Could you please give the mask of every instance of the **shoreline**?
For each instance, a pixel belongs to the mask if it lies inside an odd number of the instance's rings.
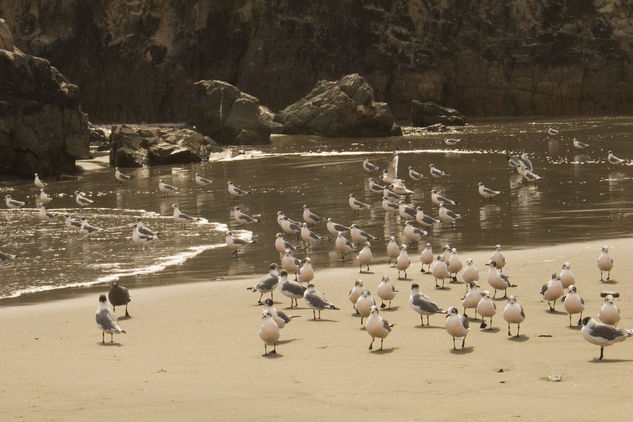
[[[509,263],[504,271],[518,287],[510,290],[524,307],[527,317],[518,340],[508,339],[502,314],[505,301],[498,301],[493,331],[480,331],[479,323],[472,320],[464,351],[453,352],[451,338],[444,330],[444,315],[431,315],[431,328],[419,328],[420,317],[408,307],[408,291],[412,281],[396,280],[396,270],[383,264],[370,266],[374,274],[359,274],[356,267],[316,270],[314,285],[342,310],[322,312],[323,321],[312,321],[312,311],[299,299],[299,309],[288,311],[289,299],[275,291],[275,307],[297,317],[282,330],[277,356],[263,357],[263,344],[257,335],[262,308],[256,304],[258,296],[246,290],[257,277],[232,277],[208,283],[184,283],[131,290],[130,319],[119,321],[128,334],[116,336],[114,345],[101,345],[101,336],[94,322],[98,294],[88,293],[72,298],[21,306],[0,306],[0,319],[5,327],[0,334],[0,353],[5,363],[0,370],[0,418],[8,420],[20,417],[29,420],[83,420],[101,417],[115,407],[118,420],[158,419],[201,420],[251,420],[262,416],[314,420],[330,417],[357,420],[398,419],[451,420],[466,416],[471,420],[509,419],[595,420],[607,410],[611,419],[624,420],[630,413],[628,370],[632,361],[632,340],[605,349],[605,362],[592,361],[600,349],[584,340],[577,328],[569,328],[567,314],[546,312],[547,305],[538,301],[540,286],[566,261],[571,262],[578,290],[588,304],[585,316],[596,316],[601,305],[600,290],[618,290],[621,295],[617,302],[623,317],[618,327],[633,328],[633,287],[626,278],[633,268],[627,258],[631,251],[629,239],[617,239],[504,251]],[[380,314],[396,325],[384,343],[384,352],[368,352],[369,338],[354,315],[346,294],[359,277],[373,294],[384,272],[399,289],[391,310]],[[435,290],[432,277],[419,273],[419,262],[414,262],[408,276],[442,307],[457,306],[465,290],[464,284],[447,284],[449,289]],[[615,263],[612,283],[600,283],[596,261],[603,243],[608,244]],[[472,256],[480,271],[480,287],[488,288],[484,263],[491,252],[460,253],[462,260]],[[548,375],[562,374],[562,382],[547,382]]]

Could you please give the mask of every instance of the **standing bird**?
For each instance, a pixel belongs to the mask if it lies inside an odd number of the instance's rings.
[[[350,192],[348,202],[350,208],[356,212],[360,212],[361,210],[370,209],[371,207],[370,205],[362,202],[356,199],[354,194]]]
[[[303,263],[303,264],[299,270],[299,282],[304,283],[308,283],[312,280],[314,279],[314,271],[311,263],[311,259],[308,257],[306,257]]]
[[[598,315],[599,320],[603,323],[608,325],[617,326],[617,324],[621,318],[620,311],[618,307],[614,302],[614,298],[612,295],[608,295],[605,297],[605,301]]]
[[[402,270],[404,273],[404,280],[408,279],[407,278],[407,274],[406,270],[410,267],[410,259],[407,252],[407,247],[404,243],[400,249],[400,253],[396,260],[396,268],[398,271],[398,280],[401,280],[400,273]]]
[[[583,325],[582,334],[585,339],[591,343],[600,346],[600,355],[597,359],[602,361],[604,348],[618,342],[622,341],[629,337],[633,334],[633,330],[621,329],[617,329],[611,326],[597,322],[592,317],[585,317],[582,321]]]
[[[450,275],[451,273],[452,282],[457,282],[457,273],[463,268],[463,264],[457,252],[457,248],[452,248],[450,257],[449,258],[447,268]]]
[[[306,303],[313,311],[313,320],[321,319],[320,312],[325,309],[338,310],[336,306],[327,300],[322,292],[316,290],[313,284],[309,284],[306,289],[303,296]],[[316,312],[318,312],[318,319],[316,313]]]
[[[611,152],[613,151],[608,151],[608,153],[607,160],[609,164],[618,165],[626,163],[627,160],[620,158],[616,156]]]
[[[184,224],[187,223],[195,222],[199,220],[197,217],[193,217],[181,212],[178,205],[174,203],[173,205],[172,203],[173,212],[172,216],[175,221],[179,223],[184,227]]]
[[[424,226],[429,227],[433,226],[433,224],[437,223],[441,222],[440,221],[430,216],[425,214],[422,207],[418,206],[416,210],[416,214],[415,218],[418,223],[423,225]]]
[[[12,199],[10,195],[5,195],[5,203],[8,209],[18,209],[25,205],[25,202]]]
[[[332,220],[332,218],[327,218],[327,222],[326,226],[329,233],[334,235],[338,235],[338,233],[342,233],[346,232],[350,230],[350,227],[345,226],[337,223]]]
[[[89,239],[91,235],[95,233],[103,230],[102,228],[94,226],[88,223],[87,218],[83,217],[80,221],[81,221],[81,232],[87,236]]]
[[[362,165],[364,170],[369,173],[371,173],[379,170],[379,167],[376,165],[370,162],[368,158],[365,158],[363,161]]]
[[[51,202],[52,198],[42,189],[40,189],[40,192],[39,197],[36,197],[36,200],[39,200],[40,204],[46,204],[50,202]]]
[[[492,329],[492,319],[496,312],[496,306],[491,297],[489,291],[486,290],[481,293],[481,298],[478,304],[475,312],[482,316],[482,322],[480,326],[483,329],[487,327],[487,325],[485,322],[485,317],[490,317],[490,324],[489,329]]]
[[[65,218],[65,224],[68,229],[76,231],[81,231],[81,222],[78,221],[73,219],[68,215],[66,215]]]
[[[428,235],[428,232],[424,230],[418,228],[413,225],[411,220],[407,220],[402,234],[405,240],[409,241],[412,247],[416,245],[424,236]]]
[[[245,196],[250,192],[241,189],[236,186],[230,181],[228,181],[227,184],[227,190],[230,195],[235,199],[239,197]]]
[[[288,280],[288,273],[283,269],[279,274],[279,283],[278,288],[282,294],[286,296],[291,299],[290,309],[294,307],[298,307],[298,303],[297,300],[304,297],[304,294],[307,288],[303,286],[300,283]]]
[[[308,224],[304,222],[301,229],[300,234],[301,238],[307,246],[307,251],[310,251],[313,244],[322,239],[322,237],[309,229]]]
[[[510,287],[516,287],[516,285],[511,284],[508,277],[504,275],[500,272],[496,266],[496,261],[492,260],[487,264],[485,265],[489,266],[488,277],[488,282],[494,290],[493,298],[496,298],[496,290],[503,290],[505,295],[501,298],[507,298],[507,289]]]
[[[479,182],[478,185],[478,193],[483,197],[490,200],[495,197],[499,195],[501,192],[490,189],[484,186],[483,182]]]
[[[378,239],[376,237],[360,229],[356,224],[352,224],[350,228],[350,232],[351,240],[355,243],[363,243],[367,242]]]
[[[417,211],[415,207],[409,204],[406,204],[402,199],[399,203],[398,208],[398,212],[401,218],[406,219],[413,219],[416,217]]]
[[[258,334],[260,338],[264,342],[265,348],[265,355],[268,355],[267,346],[273,346],[273,350],[269,354],[276,354],[276,344],[279,339],[280,335],[280,331],[279,327],[273,318],[272,312],[268,309],[262,310],[262,323]]]
[[[128,181],[132,179],[132,176],[130,175],[125,174],[120,171],[118,167],[115,167],[115,179],[120,182],[124,182]]]
[[[344,236],[342,232],[339,232],[335,241],[335,246],[337,250],[340,254],[340,260],[345,261],[345,255],[350,252],[354,249],[354,244],[348,239]]]
[[[397,260],[397,259],[400,254],[400,249],[396,241],[394,236],[391,236],[388,244],[386,250],[389,257],[389,260],[388,265],[390,265],[392,260]]]
[[[260,222],[260,220],[247,214],[242,212],[240,207],[238,206],[237,206],[233,208],[234,214],[234,220],[240,224],[244,227],[247,224],[256,223]]]
[[[572,271],[571,270],[570,264],[569,262],[565,262],[562,266],[562,270],[559,275],[562,284],[564,289],[566,289],[571,286],[575,284],[575,277]]]
[[[156,232],[155,232],[144,225],[142,220],[141,218],[137,218],[136,229],[140,234],[157,238],[160,238],[160,233]]]
[[[411,290],[409,302],[411,308],[419,314],[421,319],[421,326],[424,327],[424,323],[423,316],[427,316],[427,326],[430,326],[429,317],[431,314],[442,313],[446,313],[446,311],[441,308],[436,304],[430,298],[419,291],[419,286],[416,282],[411,285]]]
[[[473,262],[472,258],[467,258],[466,262],[466,266],[462,274],[462,278],[465,283],[474,283],[479,281],[479,271]]]
[[[213,181],[209,179],[202,177],[197,171],[194,176],[195,183],[200,186],[204,187],[209,185],[213,183]]]
[[[383,350],[383,344],[384,340],[390,332],[394,324],[389,324],[389,322],[385,319],[379,315],[379,312],[376,306],[372,306],[370,310],[370,314],[365,324],[366,332],[373,338],[369,346],[369,350],[372,350],[375,338],[380,338],[381,342],[380,349],[378,350]]]
[[[573,147],[580,150],[585,149],[590,146],[589,145],[589,144],[579,141],[577,138],[573,138],[572,143]]]
[[[281,265],[283,269],[287,272],[291,272],[295,274],[295,281],[298,280],[297,276],[302,264],[300,260],[293,256],[291,251],[288,249],[284,251],[284,255],[281,261]]]
[[[576,285],[570,285],[568,288],[568,293],[564,301],[564,307],[566,311],[569,315],[569,326],[572,327],[572,315],[579,313],[580,315],[578,320],[577,325],[580,326],[582,322],[582,314],[585,308],[585,303],[582,297],[577,293]]]
[[[495,245],[495,250],[491,255],[489,259],[490,260],[495,262],[495,267],[501,272],[503,268],[506,264],[506,260],[504,256],[501,251],[501,245]]]
[[[271,302],[273,298],[273,292],[279,281],[278,266],[276,263],[271,263],[269,266],[269,272],[266,276],[259,280],[255,286],[249,289],[256,293],[259,292],[261,297],[258,300],[258,304],[262,304],[261,300],[264,293],[271,293]]]
[[[408,173],[410,178],[415,181],[418,181],[423,179],[423,174],[415,170],[414,170],[412,166],[409,166],[408,169]]]
[[[477,312],[476,310],[480,300],[481,296],[479,285],[475,282],[468,282],[468,291],[465,296],[461,303],[464,309],[463,313],[465,317],[468,317],[466,313],[467,309],[471,309],[471,308],[475,310],[475,319],[477,319]]]
[[[348,294],[348,298],[352,304],[357,314],[358,314],[358,311],[357,311],[355,306],[356,302],[361,295],[363,290],[364,290],[364,285],[362,280],[356,280],[354,284],[354,287],[350,290]]]
[[[444,141],[445,144],[449,146],[453,146],[460,142],[462,140],[458,138],[446,138]]]
[[[430,243],[426,243],[424,250],[421,252],[420,259],[422,266],[420,272],[429,274],[430,272],[431,274],[431,264],[433,263],[434,257],[432,247]],[[426,272],[424,269],[424,265],[428,265],[428,269]]]
[[[134,225],[133,224],[132,241],[135,245],[141,246],[141,250],[145,250],[145,246],[155,240],[156,238],[155,236],[143,234],[138,230],[138,224]]]
[[[461,214],[458,214],[451,210],[447,208],[446,207],[444,203],[443,202],[440,206],[438,214],[439,216],[439,220],[445,223],[450,223],[454,225],[456,221],[457,220],[462,218]]]
[[[366,272],[370,272],[369,264],[373,261],[373,255],[370,246],[370,242],[366,242],[364,246],[359,253],[356,258],[358,262],[360,270],[359,272],[363,274],[362,266],[366,264]]]
[[[43,189],[48,184],[39,178],[38,173],[34,173],[34,184],[36,188]]]
[[[388,309],[392,308],[391,307],[391,302],[395,297],[395,296],[398,291],[395,287],[390,281],[388,276],[384,275],[377,289],[377,294],[381,299],[381,303],[380,308],[386,308],[385,301],[389,301]]]
[[[441,287],[438,284],[438,279],[442,280],[442,290],[444,287],[444,280],[450,277],[449,271],[443,256],[442,255],[438,255],[434,264],[433,265],[431,272],[435,280],[435,287],[437,288]]]
[[[386,187],[383,191],[383,197],[386,197],[388,200],[393,201],[401,201],[405,199],[405,197],[396,193],[389,188],[390,187]]]
[[[130,319],[130,315],[128,312],[128,304],[131,300],[129,292],[127,288],[123,286],[119,285],[118,281],[113,281],[109,290],[108,294],[108,298],[109,302],[113,305],[113,312],[115,312],[117,306],[121,306],[125,305],[125,317]]]
[[[96,313],[96,322],[98,327],[102,332],[102,343],[105,343],[105,333],[109,333],[111,336],[111,343],[113,343],[113,334],[126,334],[127,332],[120,327],[116,317],[108,305],[106,295],[102,294],[99,297],[99,304]]]
[[[456,350],[455,342],[456,338],[462,338],[462,344],[461,348],[463,349],[465,345],[465,339],[469,330],[469,323],[467,319],[464,315],[460,315],[455,307],[450,307],[447,311],[445,326],[447,332],[452,336],[453,340],[453,349]]]
[[[600,281],[604,281],[603,276],[603,272],[607,270],[607,280],[611,279],[610,278],[610,271],[612,270],[614,263],[608,252],[608,248],[605,244],[601,250],[602,252],[597,261],[597,265],[601,273],[601,277]]]
[[[387,187],[378,183],[372,178],[370,178],[372,177],[368,178],[368,186],[369,190],[373,193],[382,193]]]
[[[303,206],[303,212],[302,216],[304,221],[308,224],[316,224],[324,220],[324,219],[311,211],[305,203]]]
[[[232,257],[237,258],[242,248],[254,242],[243,239],[234,237],[233,238],[232,232],[228,231],[225,236],[226,246],[230,249],[232,249]]]
[[[282,233],[277,233],[276,236],[275,244],[275,248],[280,254],[282,258],[286,249],[288,249],[292,252],[296,251],[296,247],[289,242],[284,239],[284,234]]]
[[[297,239],[299,238],[299,234],[301,231],[301,224],[292,220],[285,216],[283,216],[280,221],[280,225],[283,231],[288,234],[297,234]]]
[[[561,281],[557,274],[553,273],[550,279],[547,283],[543,284],[540,293],[543,299],[543,300],[547,301],[550,311],[554,312],[556,300],[562,297],[564,293],[564,289]]]
[[[281,311],[276,309],[273,305],[273,300],[270,298],[268,298],[263,301],[264,310],[268,310],[271,314],[273,319],[280,329],[284,328],[287,323],[291,322],[291,317]]]
[[[429,166],[430,175],[435,178],[439,178],[441,177],[448,176],[449,175],[445,172],[435,167],[434,164],[430,163]]]
[[[49,221],[54,218],[54,214],[48,213],[46,208],[44,204],[40,204],[39,211],[38,215],[41,221],[45,221],[43,222]]]
[[[516,297],[512,294],[508,299],[507,303],[504,309],[503,316],[504,320],[508,323],[508,330],[507,335],[511,337],[511,331],[510,324],[517,324],[517,333],[515,337],[519,337],[520,325],[525,319],[525,314],[522,306],[516,301]]]
[[[391,201],[387,196],[383,196],[383,201],[382,199],[381,207],[387,216],[391,217],[397,213],[398,213],[399,209],[399,205]]]
[[[2,261],[13,260],[17,258],[17,255],[13,255],[6,253],[0,251],[0,261]]]
[[[84,207],[90,205],[94,203],[94,201],[84,196],[84,194],[78,191],[74,192],[75,197],[75,201],[79,206]]]
[[[370,315],[371,309],[375,305],[375,301],[368,289],[363,288],[360,296],[358,297],[354,306],[357,312],[361,316],[360,323],[363,326],[363,320]]]
[[[454,206],[459,204],[458,202],[443,196],[439,194],[437,190],[433,189],[431,191],[431,199],[434,204],[438,206],[441,206],[443,202],[446,205],[450,205]]]
[[[164,193],[175,193],[179,190],[176,186],[169,184],[165,183],[162,179],[159,179],[159,190]]]

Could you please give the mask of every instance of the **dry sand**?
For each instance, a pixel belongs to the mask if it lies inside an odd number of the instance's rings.
[[[187,420],[385,420],[558,420],[591,421],[601,419],[629,421],[633,404],[630,389],[633,364],[633,340],[606,348],[604,362],[591,361],[600,350],[583,339],[578,328],[569,328],[566,313],[548,314],[546,304],[539,301],[540,286],[567,261],[571,262],[579,291],[588,303],[586,315],[596,316],[603,302],[598,293],[606,288],[620,291],[618,303],[624,315],[619,327],[633,327],[633,289],[630,238],[504,252],[509,262],[504,272],[519,286],[510,292],[517,295],[527,314],[520,340],[508,339],[501,314],[506,301],[497,301],[496,331],[480,331],[478,322],[472,322],[464,351],[453,352],[451,337],[444,331],[444,315],[431,316],[431,328],[420,328],[420,318],[408,305],[410,281],[396,281],[396,270],[385,265],[371,266],[375,274],[358,275],[358,267],[323,270],[315,262],[317,287],[342,309],[322,312],[323,321],[311,321],[312,313],[300,299],[300,309],[285,312],[300,316],[283,329],[277,356],[263,357],[264,346],[258,337],[261,307],[256,305],[257,295],[246,290],[254,278],[133,290],[130,309],[133,319],[119,321],[129,334],[114,337],[118,343],[103,345],[93,317],[98,303],[96,294],[26,306],[0,307],[0,420]],[[385,272],[400,289],[392,310],[381,314],[396,325],[386,341],[384,352],[368,352],[370,339],[355,316],[346,295],[356,278],[362,278],[373,293]],[[458,306],[466,286],[452,283],[447,290],[435,290],[432,277],[421,274],[417,253],[408,275],[443,307]],[[596,262],[603,242],[610,245],[615,264],[612,284],[600,283]],[[485,261],[489,253],[461,253],[462,260],[471,255],[481,271],[481,288],[487,288]],[[275,306],[285,310],[290,300],[277,293]],[[562,374],[562,382],[546,381],[551,374]]]

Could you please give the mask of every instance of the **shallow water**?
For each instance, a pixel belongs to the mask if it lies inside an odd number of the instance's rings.
[[[102,286],[117,278],[127,286],[173,283],[182,280],[208,281],[235,275],[265,273],[269,263],[280,260],[273,244],[277,231],[276,212],[281,209],[291,218],[301,221],[302,204],[308,204],[315,213],[346,225],[354,223],[381,239],[372,243],[375,258],[384,260],[386,241],[391,234],[400,238],[403,222],[385,215],[380,206],[381,196],[367,190],[367,174],[360,165],[365,156],[384,169],[395,150],[399,151],[399,175],[414,192],[410,199],[427,213],[437,217],[437,207],[430,202],[430,189],[436,189],[461,204],[450,208],[464,216],[455,226],[434,226],[426,240],[436,249],[447,243],[459,250],[491,249],[498,243],[511,248],[603,238],[628,236],[633,212],[633,166],[613,166],[606,163],[607,149],[624,158],[633,158],[629,140],[633,134],[633,118],[608,117],[559,120],[480,122],[452,134],[414,134],[398,138],[356,139],[321,139],[305,136],[277,136],[270,146],[227,150],[203,164],[123,170],[136,178],[122,185],[115,181],[113,168],[91,170],[76,181],[50,182],[46,191],[55,198],[47,207],[59,217],[45,224],[38,219],[33,197],[38,191],[31,185],[0,187],[0,198],[9,193],[13,198],[27,201],[27,209],[15,210],[0,209],[0,251],[20,255],[16,261],[0,262],[0,298],[51,298],[89,286]],[[542,180],[530,185],[522,184],[518,175],[507,164],[506,154],[527,152]],[[319,266],[354,265],[351,253],[345,263],[340,263],[332,241],[322,240],[313,247],[310,255],[318,277]],[[143,252],[130,241],[135,217],[143,217],[146,225],[163,235]],[[64,214],[87,217],[90,223],[105,229],[89,239],[64,227]],[[224,246],[224,235],[229,228],[242,237],[256,239],[237,260]],[[243,228],[232,219],[231,207],[239,204],[246,213],[259,216],[263,222]],[[171,203],[178,203],[182,212],[205,219],[183,228],[172,220]],[[350,192],[374,207],[355,216],[346,203]],[[503,193],[492,201],[482,199],[476,191],[479,180]],[[237,201],[230,198],[226,190],[227,179],[252,193]],[[79,209],[71,192],[79,189],[95,200],[94,207]],[[158,192],[158,178],[180,187],[180,193],[167,195]],[[428,174],[429,162],[451,174],[448,178],[432,179]],[[205,190],[192,182],[195,171],[215,182]],[[406,170],[409,165],[424,173],[424,181],[410,181]],[[577,151],[570,144],[574,137],[591,144],[587,150]],[[446,137],[462,139],[456,146],[448,147],[443,142]],[[548,126],[561,130],[555,137],[547,134]],[[324,224],[314,228],[318,233],[327,234]],[[410,250],[410,255],[418,256],[418,250]],[[288,241],[299,243],[290,235]]]

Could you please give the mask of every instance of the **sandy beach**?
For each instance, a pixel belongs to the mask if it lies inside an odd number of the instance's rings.
[[[567,261],[571,262],[578,290],[587,303],[586,316],[596,316],[603,302],[598,293],[603,290],[617,290],[622,296],[616,301],[624,315],[618,327],[633,328],[633,295],[630,239],[616,239],[504,252],[509,263],[504,271],[518,287],[510,290],[524,307],[527,316],[518,339],[508,339],[502,315],[505,300],[498,300],[493,330],[481,332],[478,321],[472,321],[464,351],[453,352],[451,338],[444,329],[444,315],[431,316],[431,327],[420,328],[420,318],[408,305],[411,281],[396,280],[396,270],[383,264],[370,267],[374,274],[358,274],[358,267],[320,270],[317,262],[315,284],[340,310],[322,312],[322,321],[312,321],[312,312],[301,299],[297,310],[286,310],[291,301],[276,291],[275,306],[297,317],[282,330],[277,356],[265,357],[263,344],[258,337],[261,307],[257,305],[258,295],[246,290],[258,277],[131,290],[130,319],[119,321],[129,334],[116,336],[114,345],[103,345],[94,320],[98,294],[91,294],[64,300],[0,308],[0,420],[238,420],[271,419],[292,420],[510,420],[628,420],[633,406],[629,390],[633,340],[605,348],[605,362],[593,361],[600,349],[584,340],[578,327],[570,328],[562,304],[556,304],[557,313],[547,313],[547,304],[539,301],[540,286]],[[399,290],[391,310],[380,313],[396,325],[386,341],[384,352],[368,352],[369,339],[346,296],[357,277],[374,293],[383,274],[388,274]],[[444,308],[459,305],[466,288],[463,284],[447,284],[447,290],[435,290],[432,276],[420,274],[419,252],[413,251],[409,277]],[[608,244],[615,263],[611,283],[600,283],[596,260],[603,244]],[[481,273],[480,286],[485,290],[488,252],[461,253],[462,260],[472,256]],[[561,383],[546,380],[552,374],[562,374]]]

